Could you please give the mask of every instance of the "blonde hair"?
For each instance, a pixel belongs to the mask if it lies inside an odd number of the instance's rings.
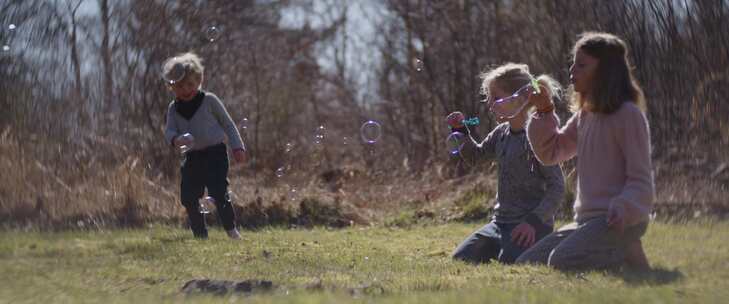
[[[204,67],[201,58],[196,54],[192,52],[186,52],[167,59],[163,64],[162,71],[163,78],[171,85],[184,81],[190,77],[195,77],[197,81],[201,81],[204,73]]]
[[[582,109],[594,112],[609,114],[619,109],[624,102],[634,102],[644,113],[646,109],[646,103],[644,94],[633,73],[633,68],[629,65],[627,44],[621,39],[613,34],[598,32],[586,32],[581,34],[573,49],[573,56],[579,51],[583,51],[589,56],[599,59],[595,73],[591,100],[587,100],[582,94],[573,91],[571,95],[571,110],[576,112]]]
[[[502,90],[506,92],[515,92],[526,85],[532,82],[534,76],[530,73],[529,68],[526,64],[512,63],[507,63],[480,74],[479,76],[482,80],[481,93],[488,99],[492,99],[492,94],[489,86],[494,85]],[[541,85],[549,90],[550,96],[558,98],[561,92],[561,87],[558,82],[548,75],[542,74],[535,78]]]

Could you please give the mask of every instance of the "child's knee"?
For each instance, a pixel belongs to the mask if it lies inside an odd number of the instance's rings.
[[[516,248],[504,247],[500,253],[500,254],[498,258],[499,262],[500,262],[504,264],[514,264],[519,256],[524,252],[524,250],[520,248]]]
[[[514,264],[545,264],[547,261],[543,258],[539,258],[544,256],[544,254],[540,254],[541,251],[538,250],[533,247],[518,255],[515,259]]]
[[[460,247],[462,248],[457,248],[452,254],[451,258],[457,261],[462,261],[467,262],[471,260],[472,260],[470,251],[468,247]]]
[[[564,249],[556,248],[550,253],[547,264],[551,267],[562,271],[573,270],[582,266],[588,258],[588,254],[584,252],[579,252],[569,251]]]
[[[466,246],[458,249],[452,254],[452,259],[472,264],[478,264],[488,260],[488,257],[487,257],[473,246]]]

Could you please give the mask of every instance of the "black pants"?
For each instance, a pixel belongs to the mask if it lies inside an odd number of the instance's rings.
[[[216,210],[224,229],[229,230],[235,228],[235,215],[227,189],[229,184],[227,177],[229,165],[226,145],[222,143],[197,151],[190,151],[185,155],[181,168],[181,201],[187,212],[193,234],[197,237],[207,238],[207,230],[204,215],[199,212],[199,201],[202,197],[207,187],[208,195],[215,199]]]

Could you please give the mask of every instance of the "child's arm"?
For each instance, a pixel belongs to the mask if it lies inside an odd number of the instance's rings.
[[[174,117],[175,112],[173,104],[175,102],[171,102],[168,108],[166,117],[165,138],[166,143],[174,146],[174,142],[175,138],[179,135],[179,131],[175,122],[175,115]]]
[[[580,113],[575,113],[565,125],[562,129],[559,129],[559,119],[553,111],[546,113],[535,113],[531,118],[527,126],[527,133],[530,144],[535,155],[542,164],[549,165],[555,165],[568,160],[575,156],[577,152],[577,123],[579,119]]]
[[[505,129],[509,126],[506,124],[500,124],[495,127],[480,143],[475,140],[474,137],[468,136],[469,139],[473,145],[469,145],[470,149],[471,149],[480,154],[486,156],[491,156],[496,154],[496,144],[501,137],[502,139]]]
[[[654,186],[652,172],[650,133],[647,119],[637,106],[630,104],[625,104],[619,109],[617,114],[621,116],[621,123],[616,133],[617,142],[624,156],[625,164],[626,181],[621,193],[611,200],[611,209],[620,207],[624,212],[624,228],[633,225],[647,219],[652,207],[654,195]]]
[[[538,223],[537,220],[541,223],[547,223],[553,216],[564,196],[564,177],[561,169],[559,165],[548,166],[538,165],[540,173],[546,179],[546,191],[540,203],[525,219],[526,222],[533,226]]]
[[[452,112],[445,118],[448,124],[451,132],[459,132],[466,135],[466,141],[471,143],[465,145],[464,149],[469,152],[465,154],[471,155],[480,153],[483,154],[495,154],[496,140],[502,136],[505,124],[497,125],[487,136],[481,143],[477,142],[475,138],[479,137],[476,130],[470,130],[465,122],[465,116],[459,111]]]
[[[213,113],[224,130],[228,138],[232,151],[241,150],[245,151],[245,146],[238,130],[235,124],[221,101],[215,95],[211,94],[209,95],[214,98],[212,98],[213,103],[212,104]]]

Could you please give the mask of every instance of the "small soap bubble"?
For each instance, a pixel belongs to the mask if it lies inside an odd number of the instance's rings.
[[[215,26],[210,26],[206,31],[206,39],[207,37],[208,41],[213,42],[216,40],[218,40],[221,34],[220,29]]]
[[[292,143],[286,143],[285,148],[285,153],[290,153],[294,148],[294,144]]]
[[[178,61],[175,57],[166,64],[171,66],[165,68],[165,73],[163,74],[163,78],[169,85],[173,85],[181,81],[185,78],[187,70],[184,64]]]
[[[320,125],[315,131],[314,138],[314,142],[315,144],[319,144],[323,143],[325,135],[326,128],[322,125]]]
[[[298,200],[299,194],[299,190],[295,187],[292,186],[289,190],[289,195],[288,193],[289,198],[291,201],[295,201]]]
[[[209,196],[206,196],[206,197],[200,200],[200,205],[199,209],[201,214],[208,214],[210,213],[210,209],[207,207],[215,204],[215,199]]]
[[[461,153],[462,149],[465,144],[466,140],[466,134],[459,132],[453,132],[447,137],[446,141],[447,147],[450,155],[458,155]]]
[[[377,121],[369,120],[362,125],[360,129],[363,141],[369,144],[373,144],[377,142],[380,138],[382,134],[381,130],[381,126]]]
[[[180,139],[181,144],[179,148],[180,148],[180,151],[183,155],[189,151],[194,147],[194,142],[195,140],[192,134],[188,133],[184,133],[186,134],[181,135],[179,141]]]
[[[14,24],[10,24],[8,27],[9,30],[12,31],[16,29],[16,25]]]
[[[239,125],[241,130],[247,130],[249,122],[248,118],[246,118],[244,117],[241,121]]]
[[[280,178],[284,176],[286,172],[286,168],[284,167],[279,167],[275,172],[276,177]]]
[[[424,68],[424,64],[422,60],[418,58],[414,58],[413,61],[413,66],[417,72],[421,72]]]
[[[2,49],[5,53],[6,52],[10,51],[10,46],[8,45],[3,45]]]

